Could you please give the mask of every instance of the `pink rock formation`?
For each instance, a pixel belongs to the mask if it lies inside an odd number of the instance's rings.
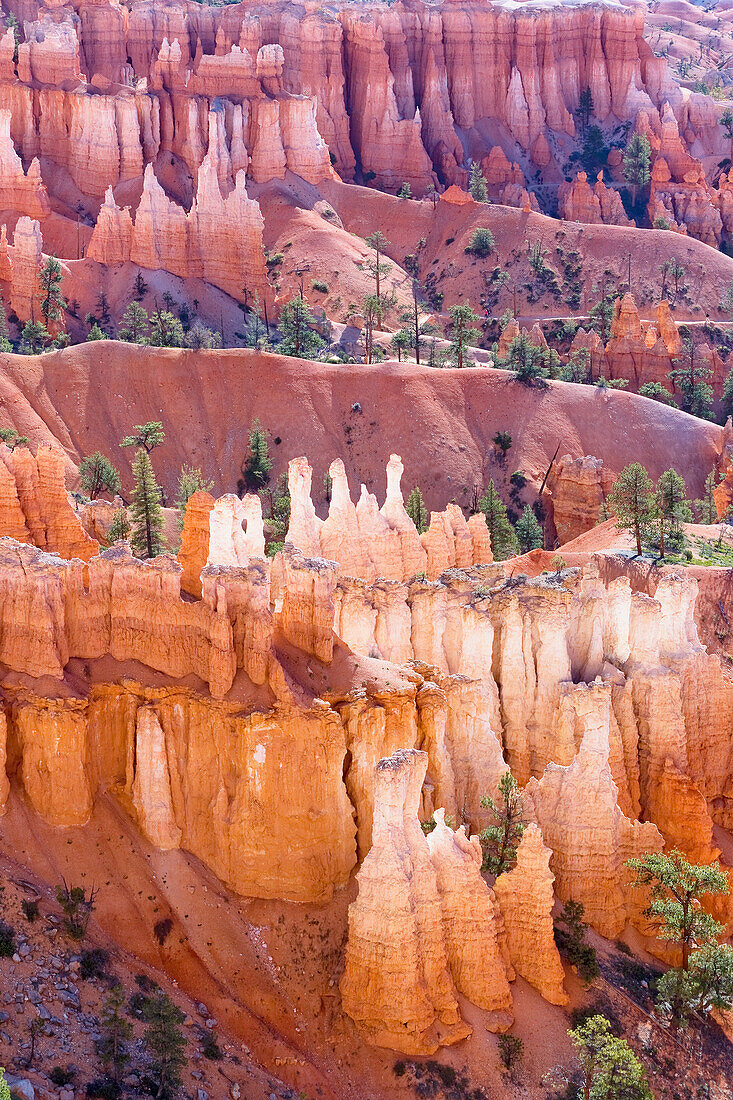
[[[587,173],[580,171],[572,183],[564,182],[560,187],[558,195],[560,216],[566,220],[593,224],[602,223],[616,225],[628,225],[635,224],[626,216],[619,193],[612,189],[607,188],[603,181],[603,171],[599,172],[597,180],[593,188],[587,182]]]
[[[40,166],[37,158],[33,159],[26,174],[23,169],[22,161],[15,150],[10,132],[11,113],[7,110],[0,110],[0,209],[11,210],[34,219],[44,219],[50,212],[50,204],[47,192],[41,178]]]
[[[588,922],[603,935],[613,939],[622,932],[628,921],[645,928],[641,910],[644,904],[629,886],[630,876],[625,864],[629,858],[662,849],[663,841],[655,825],[633,821],[624,816],[617,804],[618,791],[609,768],[611,687],[599,682],[576,686],[572,702],[585,730],[579,751],[569,766],[549,764],[540,780],[532,778],[526,788],[543,835],[553,854],[550,864],[556,880],[556,894],[561,901],[572,899],[583,903]]]
[[[506,1031],[513,1023],[512,998],[500,944],[502,931],[498,917],[495,897],[481,876],[482,854],[478,836],[467,837],[463,825],[455,832],[445,824],[445,810],[439,809],[435,811],[435,829],[428,834],[427,840],[441,902],[443,929],[451,973],[457,989],[473,1003],[487,1011],[486,1027],[492,1031]]]
[[[600,512],[608,493],[612,488],[615,476],[604,468],[602,461],[592,456],[573,458],[568,454],[557,460],[551,470],[547,482],[547,489],[551,497],[552,517],[559,545],[568,542],[594,527],[600,520]]]
[[[504,920],[509,954],[517,973],[537,989],[549,1003],[564,1006],[570,1002],[564,987],[564,972],[555,941],[552,914],[554,902],[553,884],[554,877],[548,864],[553,853],[544,845],[541,830],[531,822],[526,828],[517,850],[517,857],[515,867],[499,876],[494,884],[494,893]]]
[[[408,749],[380,761],[375,768],[375,800],[373,844],[358,873],[359,894],[349,908],[349,927],[345,968],[340,984],[343,1008],[369,1042],[411,1054],[432,1054],[440,1047],[467,1037],[472,1031],[462,1022],[450,973],[444,935],[441,902],[430,852],[417,817],[422,783],[427,769],[427,754]]]

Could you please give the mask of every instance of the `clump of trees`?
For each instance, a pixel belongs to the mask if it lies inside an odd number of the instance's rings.
[[[630,531],[634,538],[637,554],[641,555],[644,545],[659,551],[659,556],[663,558],[669,549],[679,550],[684,542],[682,523],[691,521],[692,515],[683,478],[672,468],[664,472],[655,486],[643,465],[636,462],[625,467],[613,487],[607,499],[607,506],[616,517],[618,528]]]
[[[628,860],[628,866],[636,875],[632,885],[648,892],[649,900],[646,914],[655,925],[658,938],[672,945],[678,953],[681,965],[670,968],[658,981],[656,987],[656,1003],[659,1011],[670,1017],[675,1027],[685,1024],[693,1013],[703,1017],[713,1009],[729,1010],[733,1005],[733,947],[718,941],[725,927],[702,907],[705,897],[726,895],[728,891],[728,875],[716,864],[693,865],[682,852],[675,848],[669,853],[649,853],[641,858]]]

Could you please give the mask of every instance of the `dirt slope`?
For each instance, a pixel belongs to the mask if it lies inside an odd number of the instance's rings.
[[[99,449],[119,464],[128,485],[130,452],[118,449],[118,443],[134,424],[153,419],[163,420],[168,439],[155,453],[156,470],[168,495],[174,493],[181,464],[200,465],[218,493],[236,490],[252,421],[258,417],[270,437],[275,476],[287,468],[288,459],[306,453],[314,467],[314,496],[324,498],[322,478],[334,457],[343,458],[355,493],[361,481],[383,498],[386,461],[392,451],[401,454],[405,463],[404,490],[420,484],[431,508],[443,507],[452,498],[469,507],[474,487],[483,488],[489,478],[520,469],[538,485],[559,443],[561,454],[594,454],[616,472],[634,458],[643,462],[654,477],[673,464],[685,475],[690,496],[697,496],[721,446],[722,428],[633,394],[557,382],[544,391],[522,388],[509,373],[482,368],[438,370],[389,362],[375,366],[320,364],[242,350],[199,352],[138,347],[116,342],[94,342],[39,357],[0,356],[0,424],[14,426],[35,444],[56,439],[69,455],[71,475],[81,456]],[[491,440],[498,430],[510,430],[514,442],[503,468]]]

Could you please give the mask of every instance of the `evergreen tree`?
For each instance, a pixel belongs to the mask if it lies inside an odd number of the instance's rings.
[[[120,983],[116,983],[110,989],[105,999],[101,1014],[100,1025],[102,1036],[96,1043],[96,1049],[105,1067],[110,1067],[113,1079],[118,1081],[130,1057],[128,1044],[133,1034],[132,1024],[122,1012],[125,1002],[125,995],[123,987]]]
[[[220,348],[222,345],[222,337],[220,333],[213,330],[204,325],[200,320],[196,320],[184,337],[184,343],[185,347],[195,350],[211,350]]]
[[[101,491],[107,491],[112,495],[118,493],[120,488],[120,482],[119,473],[108,459],[97,450],[93,455],[83,458],[79,468],[79,474],[83,491],[91,500],[95,500]]]
[[[401,186],[397,193],[397,197],[401,199],[408,199],[412,197],[411,186],[409,182],[405,181]]]
[[[670,258],[661,265],[661,268],[663,276],[662,297],[665,297],[666,291],[666,281],[668,277],[674,281],[675,291],[675,296],[679,292],[679,281],[685,277],[685,268],[677,258]]]
[[[169,311],[156,309],[150,320],[150,330],[149,343],[154,346],[161,347],[171,347],[175,348],[182,347],[184,342],[184,333],[181,321]]]
[[[390,264],[381,263],[380,257],[389,243],[381,230],[377,230],[365,238],[366,244],[375,250],[375,259],[370,259],[367,263],[367,267],[370,272],[375,278],[377,299],[381,297],[380,290],[380,283],[381,277],[388,274],[392,269]]]
[[[686,487],[684,479],[671,467],[660,476],[657,486],[657,507],[660,557],[665,557],[665,546],[669,546],[673,549],[679,549],[683,541],[681,522],[691,522],[692,514],[689,502],[686,496]]]
[[[261,428],[259,420],[255,420],[250,430],[249,437],[249,451],[243,469],[244,484],[249,490],[257,492],[266,487],[270,480],[272,464],[269,454],[266,434]]]
[[[554,933],[557,946],[561,948],[571,964],[575,966],[581,978],[588,984],[600,975],[600,971],[595,948],[586,942],[588,927],[583,918],[585,911],[583,904],[570,899],[564,904],[561,914],[556,921]]]
[[[469,254],[474,254],[482,258],[488,256],[495,246],[495,239],[491,230],[486,227],[477,227],[473,233],[469,243],[465,248],[465,252]]]
[[[235,334],[238,338],[242,339],[245,347],[258,349],[267,343],[267,334],[261,313],[261,304],[259,294],[255,293],[251,307],[248,312],[246,322],[241,333]]]
[[[50,335],[44,323],[28,320],[24,326],[21,333],[21,340],[19,346],[19,353],[26,355],[36,355],[42,352],[45,346],[50,340]]]
[[[694,952],[710,945],[718,948],[717,939],[725,928],[701,907],[701,899],[706,895],[725,895],[728,891],[728,875],[716,864],[695,865],[689,862],[684,854],[675,848],[669,853],[649,853],[640,858],[627,861],[628,867],[637,874],[632,886],[644,889],[650,898],[646,914],[656,925],[658,938],[674,945],[681,954],[681,966],[668,971],[657,984],[658,1006],[669,1011],[675,1024],[683,1021],[687,1012],[692,988],[688,974]],[[706,956],[701,961],[704,967]]]
[[[586,86],[580,93],[579,102],[575,112],[576,118],[579,120],[581,135],[585,135],[590,119],[594,112],[594,103],[590,87]]]
[[[721,401],[722,411],[725,418],[733,416],[733,367],[726,376]],[[9,350],[3,348],[0,350]]]
[[[147,1024],[144,1036],[144,1044],[153,1061],[157,1090],[155,1094],[157,1100],[166,1100],[174,1095],[181,1085],[181,1071],[186,1063],[185,1049],[186,1041],[181,1028],[185,1015],[170,999],[164,992],[159,991],[145,1001],[144,1014]]]
[[[13,348],[9,337],[5,307],[2,299],[0,296],[0,352],[12,352]]]
[[[384,302],[376,295],[368,295],[364,300],[363,309],[364,325],[363,329],[364,347],[364,364],[371,364],[375,357],[374,331],[382,324],[384,316]]]
[[[631,138],[623,156],[624,175],[632,190],[632,204],[636,206],[637,194],[638,190],[646,187],[650,180],[651,176],[650,166],[651,162],[651,150],[649,142],[646,136],[642,134],[634,133]]]
[[[478,162],[474,161],[471,165],[469,187],[470,193],[475,202],[488,203],[489,201],[487,181]]]
[[[163,527],[164,523],[160,500],[160,489],[157,483],[148,451],[143,447],[139,447],[132,468],[135,483],[130,507],[131,529],[130,541],[133,552],[139,558],[150,559],[159,555],[164,549]]]
[[[5,1070],[0,1068],[0,1100],[11,1100],[11,1094],[10,1089],[5,1079]]]
[[[510,432],[506,431],[497,431],[492,441],[501,453],[501,460],[503,464],[506,460],[506,456],[512,445],[512,436]]]
[[[450,360],[460,369],[468,363],[468,350],[471,345],[475,345],[480,336],[480,331],[476,326],[479,320],[469,304],[464,304],[451,306],[449,312],[451,331],[451,339],[449,347]]]
[[[138,344],[144,344],[148,342],[149,324],[148,312],[136,302],[131,302],[127,307],[121,319],[122,323],[118,331],[118,338],[123,341]]]
[[[499,780],[499,801],[495,800],[489,796],[482,796],[481,806],[492,811],[495,822],[480,833],[480,839],[483,851],[483,860],[482,869],[497,877],[514,866],[517,850],[525,829],[524,810],[521,791],[516,780],[510,771],[506,771]]]
[[[582,1072],[581,1090],[579,1094],[585,1100],[655,1100],[649,1087],[643,1065],[624,1040],[614,1036],[607,1019],[600,1015],[595,1015],[568,1032],[577,1052]]]
[[[125,508],[120,508],[115,511],[109,530],[106,537],[106,545],[109,547],[119,540],[129,540],[131,529],[131,525]]]
[[[307,359],[317,359],[327,343],[311,326],[315,325],[316,321],[307,304],[300,296],[296,296],[282,308],[278,328],[283,338],[277,348],[279,353],[289,356]]]
[[[138,271],[134,281],[135,297],[138,302],[142,301],[149,288],[149,286],[144,279],[141,271]]]
[[[91,326],[86,338],[87,342],[93,342],[107,339],[106,335],[102,330],[96,320]]]
[[[514,371],[516,381],[528,387],[547,388],[548,369],[545,363],[544,349],[533,345],[526,333],[521,333],[512,340],[507,351],[506,360],[500,365],[506,369]]]
[[[726,1012],[733,1008],[733,947],[727,944],[706,944],[691,954],[689,967],[681,981],[680,998],[683,1021],[693,1012],[702,1017],[714,1010]],[[677,984],[677,972],[669,971],[657,982],[657,1006],[667,1013],[671,1013]]]
[[[144,424],[135,426],[134,433],[124,438],[119,446],[124,447],[144,448],[148,454],[164,442],[165,436],[161,422],[147,422]]]
[[[417,530],[420,534],[426,531],[428,527],[429,519],[428,513],[420,488],[415,486],[410,494],[405,507],[408,515],[413,522]]]
[[[288,488],[287,474],[283,473],[279,477],[274,490],[262,488],[259,492],[261,497],[269,497],[269,515],[265,521],[266,543],[266,555],[272,557],[283,548],[285,538],[289,525],[291,503]]]
[[[520,518],[516,523],[515,531],[521,553],[526,553],[543,546],[544,538],[542,529],[530,505],[526,505]]]
[[[639,463],[632,463],[623,470],[608,497],[608,504],[617,519],[617,526],[621,529],[628,529],[634,533],[637,554],[642,555],[642,539],[647,537],[649,530],[657,515],[654,487],[645,468]]]
[[[719,483],[719,479],[716,475],[715,471],[711,471],[707,476],[705,480],[703,497],[695,500],[695,506],[698,516],[699,522],[703,524],[714,524],[718,522],[718,515],[714,497],[714,490]]]
[[[176,504],[178,511],[178,524],[179,530],[183,529],[186,508],[189,498],[197,492],[205,492],[210,493],[214,484],[213,480],[206,481],[200,468],[194,468],[184,465],[181,470],[178,485],[178,493]]]
[[[0,440],[12,451],[18,446],[27,446],[29,439],[25,436],[21,436],[15,428],[0,428]]]
[[[594,176],[606,165],[608,154],[608,149],[605,143],[602,132],[599,126],[593,125],[587,129],[580,155],[580,159],[584,169],[589,175]]]
[[[38,277],[40,292],[40,309],[44,323],[47,329],[50,323],[61,319],[66,303],[61,293],[62,268],[57,257],[50,255],[39,270]]]
[[[397,352],[398,362],[401,362],[403,352],[407,352],[413,345],[413,340],[412,333],[407,328],[402,328],[393,335],[390,342],[393,349]]]
[[[498,561],[503,560],[513,555],[517,549],[517,541],[516,536],[507,516],[507,511],[496,490],[493,480],[490,480],[485,493],[479,502],[479,508],[485,515],[491,541],[491,546],[494,559]]]
[[[639,395],[655,400],[674,408],[678,408],[679,406],[667,388],[658,382],[646,382],[638,390]]]
[[[668,376],[672,382],[681,392],[681,405],[684,411],[703,419],[712,419],[712,389],[709,382],[712,376],[712,370],[696,357],[696,349],[692,337],[683,341],[683,348],[674,361],[677,365],[670,371]]]

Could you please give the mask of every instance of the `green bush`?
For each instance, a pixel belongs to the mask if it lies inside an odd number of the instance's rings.
[[[481,227],[475,230],[464,252],[470,254],[474,254],[480,257],[485,257],[489,255],[495,246],[495,239],[493,234],[489,228]]]

